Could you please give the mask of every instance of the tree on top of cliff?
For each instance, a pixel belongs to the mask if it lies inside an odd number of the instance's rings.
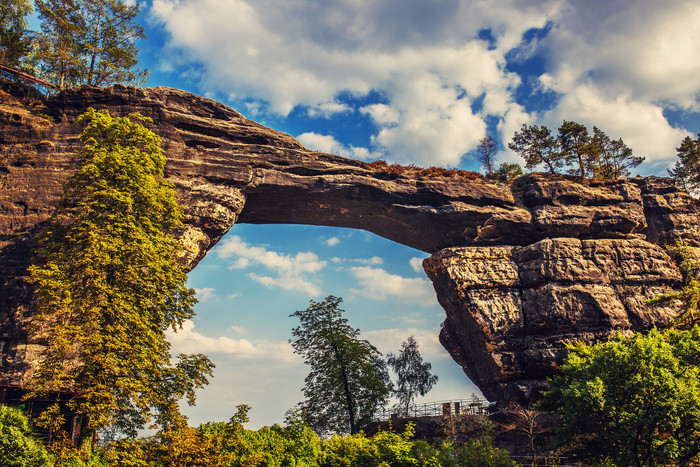
[[[675,183],[693,194],[700,194],[700,132],[697,139],[686,137],[677,149],[678,160],[673,168],[668,171],[669,175],[674,179]]]
[[[297,311],[290,316],[299,318],[301,324],[294,328],[290,342],[296,353],[302,355],[305,364],[310,366],[303,391],[306,400],[298,405],[298,410],[314,430],[321,435],[329,433],[357,433],[361,427],[370,422],[375,413],[386,404],[391,388],[386,365],[379,351],[367,341],[359,338],[359,330],[348,325],[347,319],[343,317],[344,310],[338,308],[343,299],[329,295],[323,302],[312,301],[307,310]]]
[[[146,37],[142,27],[134,22],[139,12],[140,1],[133,3],[122,0],[36,0],[36,5],[41,19],[42,31],[37,35],[38,45],[37,57],[40,62],[40,69],[44,78],[54,83],[61,89],[65,87],[84,84],[103,86],[125,82],[140,84],[144,82],[149,72],[136,68],[138,51],[135,42]]]
[[[634,156],[631,149],[625,145],[622,139],[612,140],[602,131],[595,126],[592,137],[584,125],[571,121],[564,121],[558,130],[558,134],[555,138],[547,127],[523,125],[520,131],[515,133],[512,141],[508,144],[508,148],[521,155],[526,160],[526,169],[531,170],[543,163],[553,175],[563,168],[568,168],[568,174],[584,179],[590,177],[609,179],[618,179],[630,175],[629,169],[636,167],[644,161],[644,156]]]
[[[29,0],[4,0],[0,5],[0,64],[15,68],[23,68],[22,63],[24,59],[29,53],[31,49],[31,43],[28,28],[27,16],[32,13],[33,10]]]
[[[398,405],[401,415],[408,416],[409,407],[417,394],[424,396],[433,386],[438,381],[438,376],[430,373],[431,365],[429,362],[424,362],[422,357],[418,349],[418,344],[412,335],[401,344],[401,349],[398,355],[391,353],[387,354],[387,363],[394,371],[398,376],[396,392],[400,401]]]
[[[81,396],[71,401],[74,410],[88,417],[90,429],[96,430],[110,425],[132,436],[152,418],[161,426],[167,425],[177,410],[176,400],[186,396],[193,404],[195,388],[204,386],[213,366],[205,355],[179,355],[177,363],[171,363],[170,346],[163,333],[169,328],[178,329],[193,313],[195,291],[186,287],[186,275],[176,262],[180,246],[172,235],[173,230],[181,225],[182,212],[171,186],[163,177],[165,161],[159,138],[135,120],[147,121],[138,114],[113,119],[106,110],[90,109],[77,120],[88,125],[81,136],[85,147],[74,155],[79,170],[66,182],[62,199],[37,240],[29,279],[36,287],[37,309],[31,328],[35,338],[45,340],[47,345],[31,383],[34,396],[67,389]]]

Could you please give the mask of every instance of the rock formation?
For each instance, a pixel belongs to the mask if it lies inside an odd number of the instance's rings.
[[[388,168],[307,150],[291,136],[263,127],[219,103],[170,88],[86,87],[65,91],[48,100],[6,83],[0,94],[0,306],[2,358],[0,372],[3,384],[21,384],[41,348],[41,342],[29,342],[26,330],[31,318],[31,293],[23,279],[29,259],[31,239],[43,220],[47,219],[71,170],[71,154],[79,145],[80,127],[73,122],[87,107],[107,108],[113,116],[138,112],[154,120],[149,126],[161,137],[168,160],[166,172],[185,207],[186,226],[178,235],[186,250],[183,265],[192,269],[235,223],[292,223],[349,227],[367,230],[392,240],[434,254],[423,263],[447,315],[440,336],[443,345],[490,400],[527,400],[553,372],[565,354],[565,339],[593,341],[619,331],[628,332],[665,324],[675,315],[673,308],[650,308],[642,302],[656,293],[680,286],[681,276],[662,246],[680,236],[700,246],[699,203],[664,179],[650,177],[616,181],[575,181],[564,176],[528,175],[508,184],[457,171]]]

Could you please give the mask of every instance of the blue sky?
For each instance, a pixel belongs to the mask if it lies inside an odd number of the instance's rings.
[[[613,138],[621,138],[647,161],[634,173],[664,175],[682,138],[700,133],[700,3],[692,1],[460,0],[155,0],[144,2],[140,19],[150,38],[140,44],[142,65],[152,70],[148,86],[172,86],[210,97],[231,106],[253,120],[295,136],[308,148],[361,159],[478,170],[473,154],[480,138],[490,134],[502,146],[497,161],[520,161],[505,146],[524,123],[558,127],[564,118],[600,128]],[[329,294],[342,296],[349,321],[384,352],[399,350],[401,341],[414,333],[425,358],[432,362],[440,380],[427,400],[468,397],[475,389],[436,341],[443,313],[418,262],[425,254],[360,231],[322,227],[237,225],[189,276],[200,297],[196,318],[172,338],[175,351],[203,351],[218,364],[212,384],[200,393],[197,408],[186,409],[192,423],[230,418],[239,402],[251,404],[251,427],[282,421],[284,411],[300,400],[306,370],[286,342],[295,323],[288,315]]]

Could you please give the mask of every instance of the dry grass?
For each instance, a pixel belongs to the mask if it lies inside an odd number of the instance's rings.
[[[388,164],[382,160],[378,160],[373,162],[365,164],[365,168],[390,175],[397,176],[404,175],[418,177],[447,177],[460,178],[464,180],[483,180],[483,176],[477,172],[467,171],[456,169],[449,169],[438,167],[422,168],[411,164],[407,166],[396,164]]]

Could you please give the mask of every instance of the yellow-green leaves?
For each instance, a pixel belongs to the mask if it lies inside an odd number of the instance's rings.
[[[63,197],[46,227],[37,238],[34,261],[30,269],[30,280],[36,287],[38,307],[32,328],[38,337],[46,337],[48,346],[32,384],[36,393],[68,389],[81,395],[72,402],[78,412],[88,416],[90,428],[98,429],[111,424],[131,435],[154,416],[159,424],[166,424],[175,400],[185,396],[193,402],[195,388],[205,385],[213,365],[204,355],[182,356],[173,365],[164,332],[170,327],[176,328],[193,315],[194,291],[186,287],[186,275],[175,262],[180,246],[171,233],[181,222],[182,212],[171,186],[163,177],[165,161],[158,136],[137,122],[148,120],[138,115],[113,119],[106,111],[89,110],[77,120],[88,125],[81,137],[85,147],[76,153],[77,172],[65,184]]]

